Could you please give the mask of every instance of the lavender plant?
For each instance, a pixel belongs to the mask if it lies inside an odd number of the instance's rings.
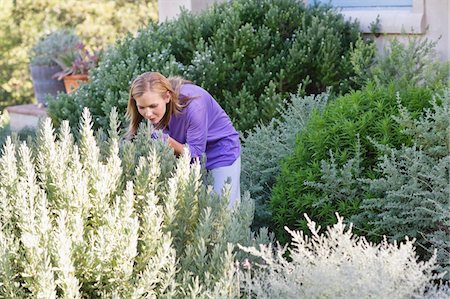
[[[11,138],[7,137],[0,159],[0,297],[75,298],[139,298],[146,297],[155,298],[218,297],[232,297],[240,291],[233,268],[236,243],[251,244],[257,243],[249,228],[253,215],[253,203],[246,195],[234,210],[227,209],[226,197],[220,198],[202,184],[202,172],[198,163],[191,165],[188,153],[176,160],[170,149],[159,141],[150,140],[143,127],[135,142],[121,141],[117,114],[113,109],[108,139],[99,145],[91,127],[93,122],[86,108],[80,125],[79,142],[75,142],[67,122],[63,122],[56,135],[49,118],[40,125],[35,144],[14,143]]]
[[[270,244],[267,232],[256,236],[248,230],[252,220],[254,206],[247,193],[237,207],[229,211],[226,198],[220,198],[202,184],[202,172],[198,163],[191,164],[188,153],[176,159],[170,149],[160,141],[148,138],[147,128],[142,126],[134,142],[121,141],[117,114],[114,110],[110,117],[109,138],[101,145],[92,130],[89,111],[85,109],[80,126],[80,140],[76,142],[66,121],[56,134],[49,119],[42,122],[35,143],[19,143],[7,138],[0,157],[0,298],[23,298],[238,298],[251,293],[263,298],[280,294],[287,298],[292,290],[297,291],[294,296],[305,293],[307,297],[315,294],[336,297],[354,294],[356,288],[348,287],[356,282],[366,291],[366,297],[395,293],[403,296],[419,294],[429,285],[429,281],[441,277],[430,273],[434,268],[434,256],[427,262],[417,262],[411,241],[399,247],[387,243],[376,247],[344,231],[342,220],[324,237],[318,235],[318,230],[313,230],[313,240],[300,240],[301,233],[294,233],[294,248],[291,254],[292,262],[282,261],[286,249],[276,250],[277,261],[273,262],[266,256],[272,255],[271,245],[261,247],[265,255],[258,255],[253,248],[238,252],[235,244],[255,248],[260,244]],[[268,262],[269,268],[258,270],[250,280],[236,267],[235,260],[242,260],[248,252],[256,254],[252,257]],[[383,273],[375,280],[372,273]],[[436,295],[442,290],[435,288]]]

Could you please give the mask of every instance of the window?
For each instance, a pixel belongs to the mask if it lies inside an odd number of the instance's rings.
[[[369,9],[412,9],[413,5],[413,0],[330,0],[320,0],[316,2],[325,3],[330,3],[334,6],[346,9],[362,9],[360,8]]]
[[[425,33],[424,6],[424,0],[316,0],[316,2],[323,3],[329,3],[335,7],[340,8],[343,15],[354,20],[355,18],[360,22],[361,32],[370,33],[370,26],[378,17],[380,22],[379,25],[380,33],[399,34],[403,33],[410,34],[420,34]],[[313,3],[315,0],[307,0],[306,3]]]

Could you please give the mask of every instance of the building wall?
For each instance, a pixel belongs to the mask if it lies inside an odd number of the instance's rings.
[[[227,0],[158,0],[159,23],[164,21],[176,18],[179,14],[182,7],[192,12],[197,13],[205,9],[209,6],[216,2],[223,2]]]
[[[436,49],[442,60],[450,60],[450,2],[447,0],[425,0],[425,23],[429,28],[425,35],[426,37],[436,41],[440,36],[440,39],[437,45]]]
[[[408,11],[402,10],[343,10],[342,13],[349,18],[358,19],[361,25],[362,32],[368,33],[370,24],[376,20],[378,15],[380,18],[380,23],[381,35],[376,38],[377,47],[381,50],[386,46],[388,40],[394,36],[398,37],[402,40],[407,40],[409,36],[417,35],[422,36],[437,42],[436,49],[439,58],[445,61],[450,61],[450,0],[413,0],[413,9]],[[215,2],[231,1],[229,0],[158,0],[159,10],[159,18],[160,22],[170,19],[176,18],[180,11],[180,7],[184,7],[189,10],[197,13],[205,9]],[[313,0],[298,0],[306,3]]]
[[[360,22],[362,32],[369,33],[369,24],[375,20],[377,16],[380,16],[380,29],[381,36],[376,38],[377,47],[381,50],[385,47],[389,39],[396,37],[403,41],[407,41],[409,37],[416,35],[427,38],[433,41],[437,41],[436,50],[438,56],[441,60],[450,61],[450,20],[450,1],[446,0],[413,0],[413,8],[411,11],[399,10],[380,10],[360,11],[354,10],[342,11],[342,13],[348,17],[353,19],[357,18]]]
[[[438,56],[442,61],[450,61],[450,40],[449,36],[450,30],[450,24],[449,20],[450,16],[450,5],[448,0],[421,0],[423,3],[423,19],[422,30],[419,35],[427,38],[433,41],[437,41],[436,50]],[[377,40],[377,45],[380,47],[384,47],[386,41],[390,36],[382,37]],[[400,36],[404,40],[408,39],[400,33],[401,34],[393,34],[393,36]]]

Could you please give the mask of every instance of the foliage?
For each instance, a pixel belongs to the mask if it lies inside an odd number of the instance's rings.
[[[129,88],[133,78],[145,71],[158,71],[165,75],[180,75],[200,85],[210,92],[230,116],[237,129],[244,131],[253,128],[260,120],[267,124],[277,113],[275,108],[291,93],[296,92],[300,82],[308,94],[321,92],[331,86],[336,93],[347,91],[352,85],[348,78],[353,75],[350,57],[351,46],[360,35],[357,23],[346,22],[343,16],[324,6],[307,7],[295,0],[277,0],[249,1],[240,0],[213,6],[203,14],[195,15],[183,12],[178,19],[160,24],[151,24],[140,32],[136,38],[130,36],[122,40],[104,56],[90,83],[84,86],[81,92],[69,95],[63,95],[49,105],[49,113],[56,123],[67,118],[73,126],[81,112],[81,107],[88,106],[95,120],[95,128],[107,125],[107,116],[112,107],[118,107],[119,115],[125,115]]]
[[[258,239],[248,230],[253,214],[253,205],[248,196],[244,196],[240,205],[232,210],[228,210],[226,196],[220,198],[202,184],[202,172],[198,163],[191,165],[188,153],[177,160],[166,144],[148,138],[147,128],[141,127],[137,138],[133,143],[120,141],[116,111],[112,112],[108,139],[101,141],[106,134],[93,135],[90,113],[85,109],[80,126],[80,141],[76,144],[65,121],[56,136],[49,118],[41,125],[36,141],[30,145],[13,143],[8,137],[0,158],[0,202],[2,212],[0,216],[0,297],[26,297],[49,298],[61,297],[80,298],[107,298],[111,297],[130,298],[227,298],[239,292],[239,284],[235,279],[233,263],[234,256],[232,244],[241,243],[249,245],[268,240]]]
[[[450,274],[450,212],[449,208],[450,188],[450,93],[448,89],[443,96],[436,95],[432,102],[432,107],[425,110],[422,116],[416,120],[407,109],[400,105],[400,114],[396,119],[405,134],[412,137],[414,142],[413,146],[403,146],[398,149],[389,146],[377,145],[384,155],[380,157],[376,170],[381,175],[377,178],[363,181],[369,186],[369,196],[362,201],[362,208],[365,213],[361,213],[360,217],[372,224],[371,233],[388,235],[391,239],[396,240],[402,239],[405,235],[417,239],[419,251],[427,257],[433,254],[433,250],[437,249],[440,268]]]
[[[335,223],[334,212],[338,212],[348,219],[361,211],[359,205],[363,197],[364,192],[353,183],[352,177],[360,175],[367,178],[373,178],[375,174],[373,169],[377,163],[378,149],[365,137],[369,136],[378,143],[394,146],[410,145],[412,138],[401,133],[401,128],[392,117],[399,114],[397,99],[401,99],[403,105],[416,117],[429,102],[431,97],[431,92],[428,88],[410,87],[403,90],[397,95],[393,86],[379,87],[370,84],[363,89],[346,95],[329,103],[322,114],[317,113],[313,114],[308,124],[298,136],[294,152],[281,162],[281,172],[274,187],[271,200],[273,212],[273,219],[279,239],[283,240],[282,229],[286,224],[292,228],[305,228],[306,223],[296,216],[304,212],[315,218],[322,225],[329,225]],[[333,171],[343,167],[346,174],[343,180],[329,180],[333,185],[329,185],[328,191],[305,182],[319,183],[327,177],[333,177]],[[330,150],[337,169],[329,169],[321,162],[330,158]],[[362,158],[357,167],[352,167],[350,159],[355,157],[357,152]],[[356,169],[358,173],[351,173]]]
[[[17,143],[22,142],[32,142],[33,138],[36,136],[36,132],[35,128],[29,127],[22,128],[18,131],[12,131],[10,123],[10,117],[6,109],[2,114],[0,111],[0,147],[4,147],[3,146],[7,138],[10,136],[13,141]]]
[[[448,223],[448,211],[442,208],[442,203],[448,204],[448,173],[445,169],[446,160],[445,155],[439,158],[426,156],[421,150],[431,145],[438,146],[450,140],[445,134],[448,112],[440,111],[439,117],[443,118],[439,125],[428,125],[429,137],[429,141],[416,141],[417,136],[421,134],[410,129],[409,133],[400,132],[400,135],[389,142],[378,139],[372,145],[369,138],[373,136],[363,131],[356,132],[353,144],[354,150],[343,158],[340,148],[334,145],[319,152],[313,148],[320,148],[320,145],[307,145],[306,151],[314,151],[315,155],[326,153],[321,161],[314,159],[312,165],[304,167],[309,173],[301,175],[299,184],[303,178],[304,190],[303,198],[311,199],[312,208],[323,215],[329,215],[335,209],[340,209],[341,214],[348,210],[347,218],[354,223],[358,233],[368,234],[370,240],[379,241],[381,236],[386,234],[391,239],[400,240],[406,235],[416,238],[420,256],[427,258],[431,255],[429,248],[438,248],[438,260],[441,270],[448,268],[448,240],[446,234]],[[357,55],[352,57],[368,67],[367,78],[361,78],[379,86],[392,82],[391,87],[402,90],[408,89],[407,85],[426,86],[437,91],[436,97],[440,94],[440,87],[446,84],[448,77],[445,72],[446,63],[443,68],[428,54],[432,53],[432,43],[413,39],[406,47],[394,40],[391,45],[390,55],[375,63],[362,59],[371,55]],[[415,105],[408,120],[396,121],[396,127],[401,129],[407,126],[411,127],[414,119],[421,113],[420,105]],[[336,142],[342,143],[341,148],[351,147],[346,134],[337,136],[330,132],[324,136],[317,134],[326,139],[334,138]],[[394,113],[388,111],[380,117],[392,117],[391,122],[399,115],[404,115],[408,109],[404,108],[396,108]],[[426,187],[420,184],[423,180],[416,178],[422,174],[438,173],[438,177],[427,179]],[[354,123],[354,117],[345,117],[336,124],[345,127]],[[373,158],[385,155],[387,161],[383,162]],[[374,149],[374,154],[367,155],[367,146]],[[402,97],[403,104],[410,105],[410,100]],[[391,64],[403,66],[394,71]],[[368,190],[368,183],[373,179],[374,185]],[[373,200],[372,211],[366,206]],[[373,72],[385,75],[371,77]],[[432,198],[432,202],[423,199],[423,197]],[[333,119],[325,119],[324,122],[333,122]],[[357,208],[362,199],[363,207]],[[390,212],[397,216],[389,218]],[[422,53],[424,57],[419,57],[416,53]],[[434,76],[427,76],[434,70]],[[431,169],[445,167],[437,171]],[[371,45],[365,48],[370,51]],[[414,148],[413,143],[419,144]],[[391,167],[389,171],[384,168]],[[407,169],[412,169],[410,174]]]
[[[291,234],[293,246],[289,250],[289,260],[285,258],[286,247],[277,247],[275,251],[271,246],[262,246],[258,249],[254,247],[240,247],[244,250],[262,259],[264,263],[253,265],[253,271],[246,270],[247,275],[243,275],[248,298],[310,298],[441,298],[445,298],[450,292],[449,286],[436,287],[431,283],[441,275],[434,275],[432,271],[436,268],[434,255],[426,262],[420,262],[414,252],[413,241],[407,239],[403,242],[390,244],[385,240],[379,245],[370,244],[364,237],[357,237],[352,234],[352,226],[346,227],[343,223],[343,218],[337,215],[337,223],[331,227],[328,227],[324,233],[320,233],[320,228],[305,215],[311,234],[310,238],[302,232],[286,230]]]
[[[62,67],[62,71],[55,74],[58,80],[60,80],[69,75],[88,75],[90,70],[94,69],[98,64],[100,57],[101,51],[96,51],[92,52],[87,49],[83,43],[77,43],[73,49],[67,53],[62,53],[62,55],[59,55],[54,59],[58,65]]]
[[[9,105],[34,102],[31,80],[28,67],[29,61],[28,54],[31,48],[37,41],[40,36],[64,28],[74,28],[77,34],[86,44],[89,49],[104,48],[112,43],[118,38],[123,36],[128,32],[135,33],[137,29],[147,24],[150,19],[157,20],[157,0],[117,1],[103,0],[94,2],[71,0],[60,1],[52,0],[2,0],[0,14],[0,109]]]
[[[31,80],[27,80],[29,74],[27,62],[28,58],[28,51],[24,49],[20,46],[23,35],[19,33],[17,23],[12,21],[12,8],[14,7],[13,0],[6,0],[2,2],[2,9],[0,9],[0,112],[4,108],[12,104],[20,104],[32,101],[33,92]],[[26,48],[30,50],[31,44]]]
[[[275,118],[267,125],[261,124],[257,126],[251,131],[247,132],[247,136],[242,138],[243,143],[242,148],[242,161],[241,184],[242,190],[248,190],[255,201],[255,215],[253,227],[270,226],[271,216],[269,206],[269,201],[272,189],[276,178],[280,172],[280,161],[290,154],[295,147],[295,142],[297,134],[302,131],[308,122],[311,115],[315,110],[323,110],[329,99],[329,93],[325,93],[315,96],[301,96],[301,90],[296,95],[292,95],[290,100],[287,105],[280,106],[280,118]]]
[[[1,113],[0,111],[0,145],[3,145],[4,141],[9,134],[10,136],[10,123],[9,125],[10,120],[9,115],[6,110],[5,112]]]
[[[244,190],[249,190],[256,203],[254,226],[270,225],[270,212],[267,206],[267,202],[277,175],[279,174],[279,162],[286,156],[293,152],[295,136],[305,125],[309,118],[310,108],[290,108],[294,114],[290,118],[288,109],[280,111],[280,118],[272,120],[268,125],[260,125],[247,133],[248,137],[243,137],[243,163],[242,184]],[[364,85],[371,81],[380,86],[388,81],[393,81],[397,89],[401,83],[403,87],[408,80],[411,85],[424,85],[436,88],[445,83],[444,68],[436,67],[437,63],[432,56],[434,43],[419,40],[415,38],[410,40],[407,46],[401,44],[395,39],[390,43],[387,52],[389,57],[383,57],[378,53],[374,44],[366,42],[362,39],[358,39],[351,55],[351,61],[356,73],[351,79],[359,85]],[[334,162],[322,161],[322,182],[309,182],[310,186],[319,188],[324,196],[341,193],[341,197],[348,200],[360,194],[363,185],[359,180],[362,170],[358,168],[360,161],[355,158],[351,159],[340,169]],[[387,66],[386,61],[403,66],[401,72],[393,73],[390,80],[385,79],[391,72],[382,70]],[[300,107],[309,104],[298,101],[295,97],[286,105]],[[371,73],[385,73],[382,81]],[[432,68],[436,68],[435,76],[426,75]],[[416,71],[414,79],[409,75]],[[328,155],[333,160],[333,151]],[[307,96],[303,101],[309,101]]]
[[[34,65],[46,65],[48,66],[57,65],[57,59],[62,56],[66,56],[68,55],[73,56],[74,51],[80,42],[78,37],[73,30],[63,29],[52,32],[41,37],[38,41],[32,48],[30,52],[30,63]]]
[[[437,89],[447,86],[450,82],[450,63],[440,61],[437,57],[435,47],[438,41],[433,41],[416,36],[412,36],[403,42],[396,38],[392,38],[385,49],[377,54],[373,43],[366,43],[361,40],[357,42],[355,51],[351,52],[351,61],[355,71],[356,75],[353,79],[356,83],[362,85],[366,82],[371,81],[379,85],[395,84],[396,89],[400,90],[408,86],[426,86],[430,88]]]

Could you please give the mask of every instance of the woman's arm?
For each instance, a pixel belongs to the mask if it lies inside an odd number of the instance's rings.
[[[182,144],[177,141],[169,136],[168,139],[168,143],[171,148],[173,148],[174,151],[177,156],[181,155],[183,153],[184,149],[184,144]]]

